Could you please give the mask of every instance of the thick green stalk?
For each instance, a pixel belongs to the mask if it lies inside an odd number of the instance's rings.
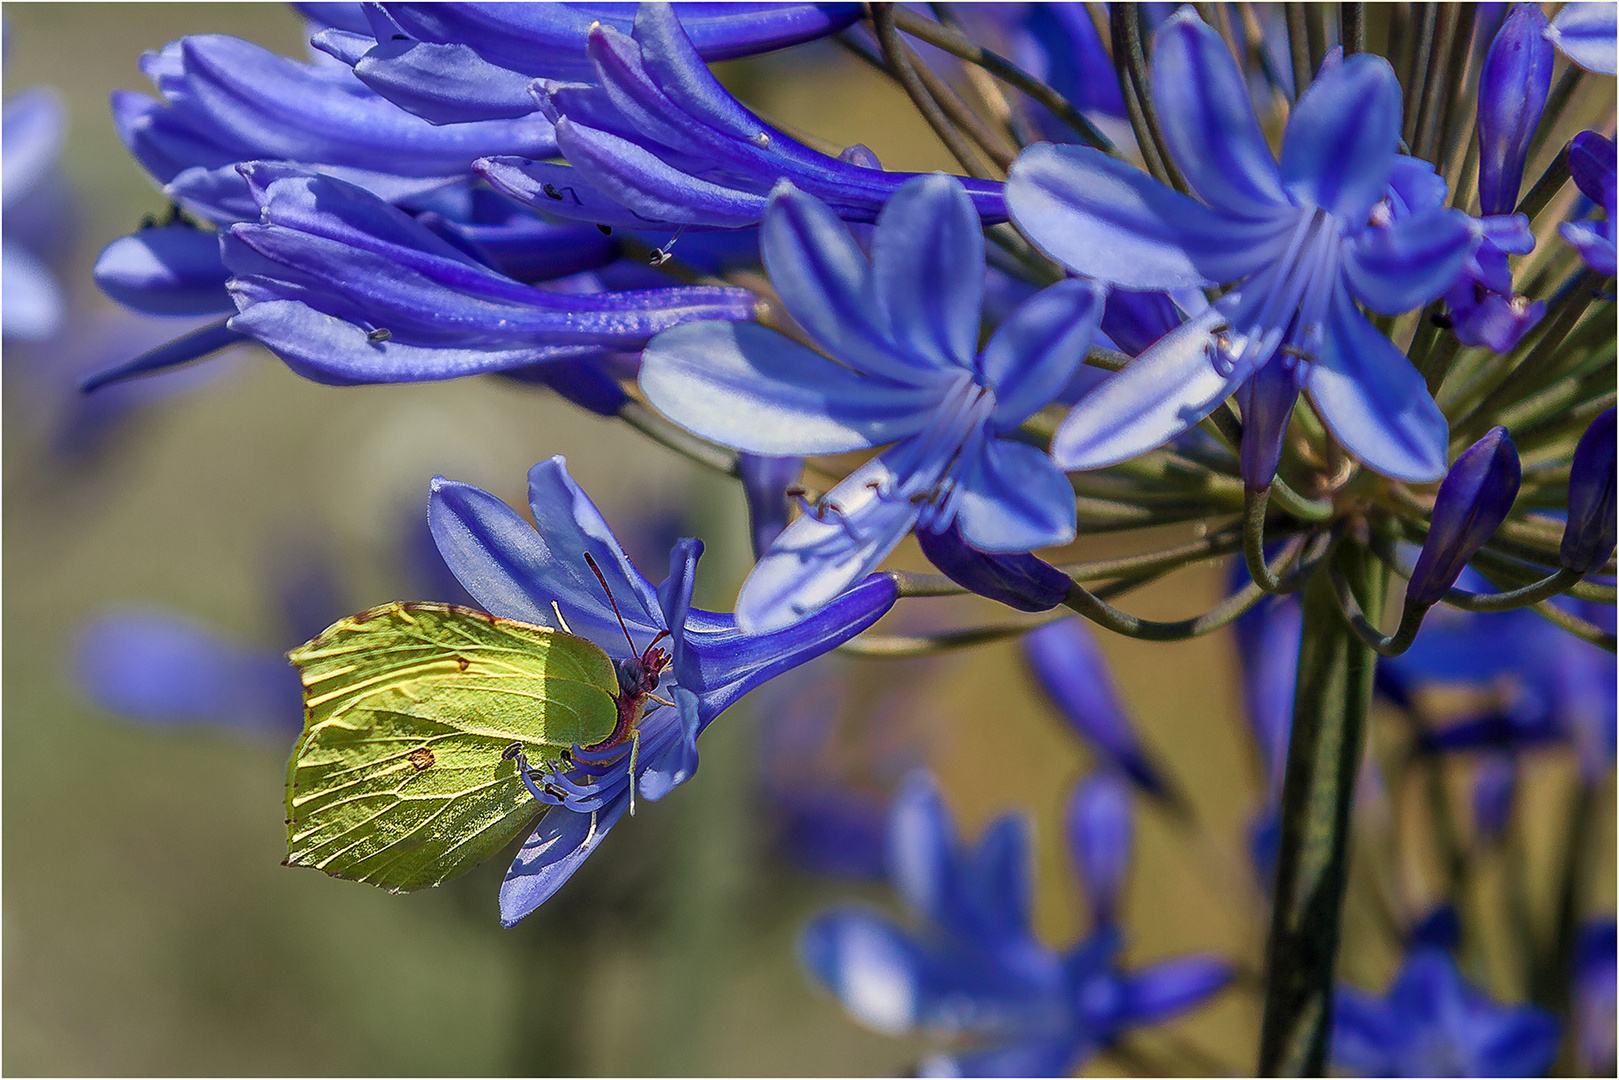
[[[1376,657],[1344,621],[1323,566],[1307,584],[1292,733],[1281,804],[1282,824],[1267,955],[1267,976],[1258,1070],[1264,1076],[1324,1076],[1331,1028],[1333,983],[1347,873],[1350,811],[1362,751]],[[1383,609],[1387,572],[1360,548],[1351,551],[1349,573],[1362,607],[1375,619]]]

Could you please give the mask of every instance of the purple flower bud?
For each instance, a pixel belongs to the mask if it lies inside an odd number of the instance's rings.
[[[1543,36],[1548,20],[1534,4],[1515,5],[1490,47],[1479,76],[1478,127],[1480,144],[1479,179],[1480,206],[1486,215],[1511,213],[1516,203],[1527,153],[1546,101],[1555,54],[1551,45]]]
[[[739,459],[739,468],[748,507],[755,559],[762,557],[788,523],[788,489],[800,476],[803,466],[803,457],[775,457],[742,453]]]
[[[1510,511],[1520,485],[1521,470],[1516,450],[1504,427],[1496,427],[1461,455],[1451,467],[1439,488],[1429,532],[1408,585],[1406,604],[1426,609],[1439,601],[1450,588],[1473,555],[1491,537]]]
[[[183,223],[149,227],[113,241],[100,254],[93,271],[95,282],[107,296],[138,311],[158,315],[196,315],[234,313],[234,305],[226,288],[227,272],[221,260],[218,235]]]
[[[1569,484],[1568,517],[1560,552],[1561,566],[1588,574],[1603,564],[1614,549],[1616,540],[1615,475],[1615,410],[1610,408],[1595,420],[1581,439],[1574,453]]]
[[[1068,576],[1032,554],[993,554],[980,551],[967,544],[957,523],[940,532],[920,528],[916,534],[924,554],[945,575],[964,588],[1022,611],[1035,612],[1050,610],[1062,602],[1073,583]]]

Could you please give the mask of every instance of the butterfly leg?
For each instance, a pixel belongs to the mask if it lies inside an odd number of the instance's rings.
[[[630,754],[629,773],[630,788],[629,795],[629,813],[633,817],[635,813],[637,778],[636,770],[641,734],[639,727],[632,729],[631,738],[632,746]]]

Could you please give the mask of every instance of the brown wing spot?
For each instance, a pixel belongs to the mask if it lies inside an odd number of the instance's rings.
[[[426,770],[434,764],[435,756],[430,748],[422,747],[411,752],[408,756],[409,763],[419,772]]]
[[[459,669],[464,673],[470,666],[470,660],[464,656],[457,656],[456,658]]]

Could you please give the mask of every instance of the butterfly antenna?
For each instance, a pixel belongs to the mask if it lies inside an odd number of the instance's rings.
[[[636,654],[636,649],[614,598],[602,572],[591,554],[587,551],[584,556],[586,562],[600,584],[604,591],[624,634],[632,655]]]

